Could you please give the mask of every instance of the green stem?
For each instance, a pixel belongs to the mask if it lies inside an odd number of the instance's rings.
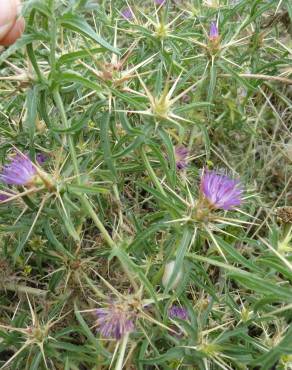
[[[84,194],[79,194],[79,198],[82,205],[86,211],[90,216],[101,233],[104,239],[110,247],[116,246],[113,240],[109,234],[95,212],[90,203]],[[77,180],[78,185],[81,185],[81,182],[77,157],[74,143],[73,138],[69,132],[68,137],[68,142],[70,154],[73,164],[74,170]],[[63,125],[66,129],[70,129],[70,125],[67,119],[62,99],[58,90],[57,89],[53,91],[53,96],[57,107],[60,113]]]
[[[87,198],[83,195],[79,195],[81,203],[94,222],[97,227],[101,233],[103,237],[110,247],[114,247],[115,245],[114,241],[113,240],[108,232],[98,217]]]
[[[45,82],[45,80],[40,69],[38,65],[37,59],[36,59],[33,47],[33,43],[31,42],[26,46],[27,54],[31,64],[32,65],[37,76],[40,82]],[[29,26],[33,27],[35,14],[35,10],[32,10],[29,17],[28,24]]]
[[[50,24],[51,30],[51,37],[50,54],[51,74],[52,78],[54,78],[55,71],[56,53],[56,49],[57,31],[57,27],[55,15],[55,2],[54,0],[50,0],[49,3],[51,14]]]
[[[199,255],[197,255],[192,253],[188,253],[187,252],[186,257],[194,259],[199,261],[208,263],[208,264],[223,268],[232,272],[247,276],[254,276],[250,272],[237,268],[227,264],[214,259],[210,259],[210,258]]]
[[[72,135],[69,133],[67,137],[69,148],[70,153],[72,161],[73,162],[74,172],[76,176],[78,185],[82,184],[81,183],[78,164],[77,157],[75,150],[75,147]],[[68,129],[70,128],[70,125],[67,119],[62,99],[61,98],[59,91],[57,89],[53,91],[53,96],[57,107],[60,113],[62,122],[65,128]]]
[[[163,195],[166,196],[166,194],[160,182],[151,166],[147,156],[143,147],[141,149],[141,153],[143,161],[148,172],[150,177],[156,186]]]
[[[99,297],[103,299],[107,299],[108,297],[102,293],[102,292],[97,289],[91,279],[85,274],[83,274],[83,276],[86,281],[95,294]]]
[[[45,296],[47,295],[47,291],[42,290],[34,288],[16,284],[17,283],[4,283],[3,288],[1,286],[1,289],[5,289],[5,290],[17,292],[22,293],[26,293],[31,295],[40,296]]]

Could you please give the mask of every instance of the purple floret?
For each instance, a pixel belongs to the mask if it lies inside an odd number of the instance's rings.
[[[48,156],[46,154],[42,153],[38,153],[36,156],[36,160],[39,165],[43,165],[48,159]]]
[[[242,203],[242,199],[243,189],[241,185],[239,180],[233,179],[223,174],[213,171],[205,170],[202,175],[201,180],[200,188],[201,192],[208,201],[210,206],[216,209],[220,209],[229,210],[234,208]]]
[[[177,170],[182,170],[186,168],[187,166],[187,159],[189,152],[187,148],[181,145],[182,146],[178,146],[175,148],[175,152],[176,166]]]
[[[134,17],[134,15],[131,9],[132,8],[126,7],[128,8],[123,9],[121,13],[124,19],[128,20],[132,20]]]
[[[18,152],[15,156],[10,159],[10,163],[7,165],[5,165],[0,176],[0,181],[5,183],[9,185],[25,185],[29,184],[37,173],[36,168],[30,159],[25,155]]]
[[[1,194],[0,192],[0,203],[8,199],[9,197],[9,196],[5,194]]]
[[[134,331],[135,327],[133,314],[131,313],[125,308],[121,305],[116,304],[112,304],[107,308],[100,308],[96,310],[97,318],[98,316],[97,323],[98,330],[102,336],[109,338],[114,338],[117,340],[121,339],[125,334]]]
[[[166,0],[154,0],[157,5],[161,5],[165,3]]]
[[[186,309],[186,308],[180,306],[174,305],[173,305],[169,308],[168,313],[169,318],[174,319],[178,318],[176,319],[187,320],[188,318],[188,313]]]
[[[217,40],[219,36],[219,33],[218,28],[215,22],[211,22],[209,35],[209,39],[213,41],[213,40]]]

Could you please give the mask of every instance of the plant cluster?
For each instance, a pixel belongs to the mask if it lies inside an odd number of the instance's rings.
[[[292,206],[292,130],[291,110],[292,4],[287,0],[149,0],[145,1],[101,0],[26,0],[23,9],[27,31],[16,43],[0,52],[0,275],[0,366],[11,369],[101,370],[106,369],[292,369]]]

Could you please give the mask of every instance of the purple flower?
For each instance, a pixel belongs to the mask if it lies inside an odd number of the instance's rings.
[[[118,340],[122,338],[126,333],[132,332],[135,328],[134,320],[135,320],[134,314],[130,312],[125,305],[121,304],[113,303],[107,308],[100,308],[95,311],[98,317],[97,322],[98,330],[102,336],[114,338]]]
[[[200,190],[203,195],[207,200],[212,208],[219,209],[229,210],[235,207],[240,205],[242,201],[242,197],[243,189],[241,185],[239,180],[233,179],[225,175],[215,171],[204,170],[201,177]]]
[[[164,4],[166,0],[154,0],[157,5],[159,5],[159,6]]]
[[[17,153],[15,156],[10,159],[10,163],[3,167],[2,174],[0,174],[0,181],[1,181],[9,185],[29,185],[35,177],[37,173],[37,169],[30,159],[25,155],[21,153]]]
[[[219,36],[219,33],[218,28],[215,22],[211,22],[209,35],[209,39],[210,41],[214,41],[218,40]]]
[[[42,153],[38,153],[36,156],[36,160],[39,165],[42,165],[47,161],[48,157],[46,154]]]
[[[128,8],[123,9],[121,13],[121,15],[122,15],[124,19],[128,20],[132,20],[134,17],[134,15],[130,7],[126,7]]]
[[[169,308],[168,312],[168,316],[172,319],[176,319],[177,318],[183,320],[187,320],[188,318],[188,313],[186,309],[186,308],[180,306],[174,305],[173,305]]]
[[[177,170],[182,170],[186,168],[187,166],[187,157],[189,153],[188,149],[185,147],[181,145],[175,147],[175,154],[176,166]]]

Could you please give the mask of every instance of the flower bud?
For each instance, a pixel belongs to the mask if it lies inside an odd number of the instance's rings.
[[[219,31],[217,26],[215,22],[211,22],[209,36],[209,40],[213,42],[216,41],[218,41],[219,37]]]
[[[174,272],[175,262],[174,260],[165,265],[164,273],[162,279],[162,283],[165,288],[166,288],[171,280],[172,280],[172,282],[170,288],[171,289],[175,289],[178,285],[181,280],[182,276],[182,269],[175,271]],[[172,274],[174,274],[174,277],[172,277]]]

